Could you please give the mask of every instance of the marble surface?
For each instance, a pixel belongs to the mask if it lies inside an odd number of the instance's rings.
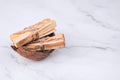
[[[0,0],[0,80],[120,80],[120,0]],[[39,61],[32,61],[24,58],[19,55],[10,48],[10,46],[12,43],[9,37],[11,33],[18,31],[43,19],[48,17],[53,19],[57,21],[56,33],[63,33],[65,34],[66,42],[66,48],[62,49],[58,49],[52,53],[49,57],[43,60]]]

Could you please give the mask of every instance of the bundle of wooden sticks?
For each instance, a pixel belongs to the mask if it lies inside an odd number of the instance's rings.
[[[14,47],[19,49],[20,48],[22,47],[23,48],[26,50],[33,51],[38,51],[49,50],[54,49],[61,48],[65,47],[65,42],[64,35],[62,34],[54,35],[50,36],[50,34],[54,34],[56,25],[56,22],[55,21],[48,18],[49,19],[44,19],[44,20],[33,25],[26,28],[25,29],[18,32],[12,34],[10,37],[13,43],[13,45]]]

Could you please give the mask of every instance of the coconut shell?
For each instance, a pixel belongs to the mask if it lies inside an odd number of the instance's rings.
[[[32,60],[40,60],[45,58],[49,56],[52,51],[55,51],[53,50],[48,50],[44,51],[46,50],[42,51],[30,51],[25,49],[21,47],[17,48],[15,46],[11,46],[12,48],[22,56]]]
[[[22,56],[24,57],[32,60],[40,60],[45,58],[48,57],[50,55],[50,53],[52,53],[54,51],[54,49],[51,49],[51,50],[41,50],[41,51],[29,51],[29,50],[23,48],[23,47],[16,48],[14,45],[11,45],[11,46],[13,49],[14,50]],[[53,33],[49,35],[46,35],[51,37],[52,36],[56,35]],[[46,37],[46,36],[45,36]]]

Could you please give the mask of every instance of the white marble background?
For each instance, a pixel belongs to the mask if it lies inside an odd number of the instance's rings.
[[[120,80],[120,0],[0,0],[0,80]],[[9,35],[14,32],[18,31],[43,19],[48,17],[53,19],[56,20],[57,24],[57,29],[56,33],[63,33],[65,34],[66,42],[66,48],[62,49],[59,49],[55,51],[47,58],[41,61],[32,61],[24,58],[19,55],[10,48],[10,46],[12,43],[10,40]]]

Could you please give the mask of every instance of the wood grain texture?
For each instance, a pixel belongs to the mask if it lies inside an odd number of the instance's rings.
[[[25,49],[33,51],[46,50],[54,49],[63,48],[65,47],[65,41],[64,34],[58,34],[58,35],[51,37],[47,37],[33,41],[30,43],[22,47],[26,48]]]
[[[56,23],[54,20],[48,19],[46,19],[33,25],[24,29],[25,30],[20,31],[16,33],[14,33],[10,36],[12,41],[15,46],[16,47],[20,47],[30,42],[39,38],[41,38],[49,34],[54,32],[55,31]]]

